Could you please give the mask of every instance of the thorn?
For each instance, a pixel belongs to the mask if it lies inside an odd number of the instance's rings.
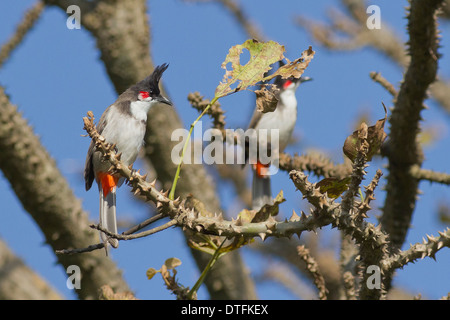
[[[121,160],[122,152],[119,153],[115,156],[117,160],[121,161],[119,160]]]
[[[148,174],[148,173],[143,176],[142,177],[143,180],[146,181]]]
[[[296,213],[294,209],[292,215],[289,220],[290,221],[299,221],[300,219],[300,218]]]
[[[301,215],[300,220],[303,221],[307,218],[307,217],[303,211],[301,211]]]
[[[266,234],[262,232],[263,233],[260,233],[258,234],[262,240],[263,242],[265,240],[267,235]]]

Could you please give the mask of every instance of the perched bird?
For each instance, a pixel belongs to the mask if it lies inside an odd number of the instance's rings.
[[[146,130],[147,113],[152,106],[159,103],[172,105],[171,101],[161,95],[159,87],[159,82],[168,65],[163,64],[156,67],[151,75],[129,88],[119,96],[117,100],[104,111],[96,127],[97,131],[103,136],[108,143],[115,144],[117,153],[121,153],[121,161],[128,166],[133,164],[143,143]],[[113,233],[117,233],[116,210],[116,190],[123,182],[123,178],[108,172],[110,165],[107,161],[103,161],[101,152],[95,150],[95,144],[91,141],[87,154],[84,173],[86,191],[90,189],[95,179],[98,185],[100,200],[100,215],[99,222],[100,226]],[[119,240],[108,237],[100,231],[101,238],[108,254],[108,244],[117,249]]]
[[[261,143],[261,138],[259,132],[260,129],[266,129],[268,133],[271,130],[278,130],[279,141],[276,143],[269,141],[262,141],[268,144],[267,148],[270,150],[272,146],[278,146],[278,153],[282,153],[290,141],[297,119],[297,105],[296,90],[302,82],[312,80],[308,77],[282,79],[281,77],[276,77],[274,83],[280,90],[276,93],[278,101],[275,111],[264,113],[255,110],[249,124],[249,129],[255,129],[257,137],[259,143]],[[270,176],[268,172],[271,163],[261,163],[259,157],[253,168],[252,197],[252,210],[258,210],[266,204],[270,204],[272,200]]]

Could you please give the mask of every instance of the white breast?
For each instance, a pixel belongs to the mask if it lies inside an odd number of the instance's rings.
[[[151,105],[149,102],[135,101],[130,106],[131,115],[128,113],[124,114],[119,112],[114,106],[106,116],[106,125],[102,133],[107,142],[116,144],[117,150],[123,154],[121,160],[127,165],[132,164],[136,159],[139,151],[142,146],[146,128],[147,113]]]
[[[263,114],[257,125],[255,129],[277,129],[279,133],[279,151],[282,152],[287,145],[290,139],[294,129],[296,123],[297,117],[297,101],[295,96],[295,92],[290,90],[286,90],[281,94],[279,103],[275,111]],[[270,132],[269,135],[270,138]]]

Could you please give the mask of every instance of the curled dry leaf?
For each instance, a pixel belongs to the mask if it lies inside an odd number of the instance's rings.
[[[367,136],[367,141],[369,144],[369,149],[367,155],[367,161],[370,161],[375,154],[377,153],[387,136],[384,130],[384,126],[387,119],[387,110],[383,102],[385,117],[377,121],[375,125],[368,127]],[[344,143],[343,150],[344,154],[353,162],[357,156],[361,141],[360,137],[361,131],[363,128],[362,126],[361,128],[353,132],[352,135],[348,136]]]
[[[275,110],[278,102],[277,93],[280,90],[275,86],[270,86],[272,87],[268,90],[266,87],[262,87],[262,89],[256,90],[254,91],[256,95],[256,106],[258,111],[264,113],[276,111]]]

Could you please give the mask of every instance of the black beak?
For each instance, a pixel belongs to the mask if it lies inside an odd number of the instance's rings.
[[[155,100],[163,104],[166,104],[170,106],[173,106],[172,102],[165,97],[161,95],[157,95],[159,96],[155,97]]]
[[[311,77],[302,77],[299,79],[300,83],[301,83],[313,80]]]

